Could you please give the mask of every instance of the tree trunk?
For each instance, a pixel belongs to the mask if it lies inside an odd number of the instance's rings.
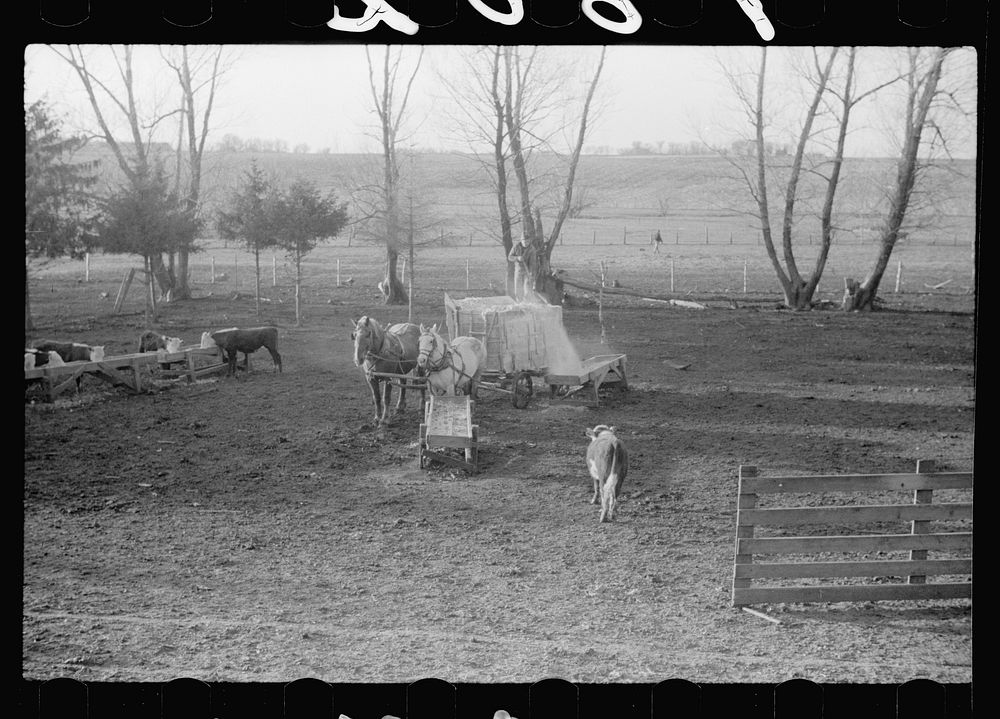
[[[295,282],[295,306],[296,326],[301,326],[301,256],[300,252],[296,251],[295,262],[296,269]]]
[[[783,285],[784,304],[789,308],[795,310],[807,310],[812,308],[812,300],[815,286],[799,278],[800,279],[789,279]]]
[[[189,249],[185,247],[178,249],[175,282],[172,294],[173,299],[191,299],[191,292],[189,282]]]
[[[539,210],[535,207],[533,226],[536,236],[529,239],[535,250],[533,261],[527,262],[528,286],[536,295],[535,299],[541,299],[551,305],[563,305],[563,284],[554,276],[551,266],[551,253],[554,245],[545,242],[543,225]]]
[[[29,279],[28,269],[26,265],[25,282],[25,330],[26,340],[29,333],[33,332],[35,328],[32,319],[30,305]]]
[[[152,269],[152,275],[155,276],[156,282],[160,288],[160,299],[167,299],[173,287],[170,274],[160,254],[154,254],[147,258],[149,265],[148,269]]]
[[[382,283],[384,300],[384,304],[389,305],[399,305],[407,303],[406,291],[397,275],[398,253],[394,247],[388,246],[386,253],[386,272]]]
[[[260,319],[260,274],[259,253],[259,249],[256,245],[254,248],[255,270],[255,296],[256,316]]]
[[[152,264],[152,260],[150,256],[144,256],[144,292],[145,296],[144,309],[145,307],[144,316],[146,326],[149,327],[155,320],[155,311],[153,303],[155,296],[153,274],[151,270]]]
[[[871,270],[861,283],[845,277],[845,292],[842,304],[844,310],[867,311],[874,310],[878,289],[903,224],[918,173],[918,161],[922,132],[925,126],[933,123],[927,117],[937,92],[937,86],[941,76],[943,62],[950,48],[936,48],[929,68],[921,78],[916,76],[916,55],[911,59],[911,82],[905,121],[903,148],[897,166],[897,178],[886,219],[881,233],[879,253]]]

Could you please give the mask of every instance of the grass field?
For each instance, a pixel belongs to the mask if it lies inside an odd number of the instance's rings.
[[[665,244],[657,255],[649,245],[558,245],[553,255],[553,267],[567,271],[567,276],[591,283],[599,282],[599,263],[605,261],[610,280],[617,280],[621,287],[657,295],[672,294],[699,300],[726,299],[771,303],[782,301],[778,282],[762,245]],[[897,248],[882,284],[882,299],[892,306],[920,307],[930,298],[968,312],[973,307],[975,282],[973,255],[968,247],[903,244]],[[58,305],[83,303],[94,317],[110,313],[126,270],[141,265],[135,257],[95,254],[89,259],[89,283],[85,261],[59,260],[34,271],[31,278],[32,305],[41,327],[66,313]],[[489,290],[500,294],[504,290],[505,260],[499,246],[424,247],[416,254],[415,301],[421,303],[439,302],[443,290]],[[307,318],[309,305],[336,300],[338,263],[341,283],[370,288],[374,299],[383,270],[384,250],[371,245],[349,246],[343,239],[318,246],[303,262],[303,301]],[[254,293],[253,256],[247,251],[213,240],[202,242],[202,251],[191,256],[190,275],[194,296]],[[875,248],[870,244],[846,244],[832,249],[817,298],[840,303],[844,276],[862,277],[874,260]],[[281,314],[291,311],[294,283],[294,268],[285,255],[266,253],[261,258],[261,296],[285,302]],[[143,311],[144,295],[135,279],[122,308],[125,314]],[[799,257],[801,269],[810,269],[816,248],[807,246]],[[608,305],[643,301],[621,295],[606,295]],[[899,292],[894,291],[901,264]],[[570,294],[583,294],[569,287]]]

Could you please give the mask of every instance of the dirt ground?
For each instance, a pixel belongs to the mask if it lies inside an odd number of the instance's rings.
[[[405,321],[407,309],[377,306],[369,289],[344,290],[333,303],[312,306],[306,326],[279,321],[284,373],[275,373],[266,351],[254,354],[250,373],[187,383],[156,378],[152,392],[134,396],[87,376],[80,395],[25,404],[23,512],[23,678],[71,677],[87,681],[283,681],[309,676],[332,682],[405,682],[432,676],[455,682],[529,682],[552,676],[576,682],[779,682],[796,676],[821,682],[894,683],[923,677],[946,683],[972,681],[972,612],[969,600],[757,606],[783,623],[773,624],[730,606],[738,467],[756,464],[762,475],[913,471],[917,459],[935,459],[941,471],[971,470],[974,439],[974,320],[971,296],[941,304],[923,300],[871,314],[778,311],[770,301],[692,311],[619,298],[604,308],[608,345],[596,342],[597,307],[565,308],[564,322],[581,355],[627,353],[630,392],[606,395],[598,409],[560,406],[538,391],[526,409],[514,409],[502,393],[485,391],[477,408],[481,471],[473,476],[450,468],[418,468],[419,395],[383,430],[374,425],[371,398],[352,359],[348,320],[365,312],[383,321]],[[584,463],[586,426],[614,424],[630,449],[631,465],[615,523],[599,524]],[[172,304],[160,329],[195,345],[204,329],[258,323],[250,301],[213,297]],[[91,317],[63,334],[81,341],[104,338],[112,355],[130,350],[141,330],[141,318]],[[444,307],[437,301],[415,308],[422,321],[441,321]]]

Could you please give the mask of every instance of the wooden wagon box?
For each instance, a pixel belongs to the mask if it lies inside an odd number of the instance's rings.
[[[549,367],[552,348],[563,339],[554,335],[554,328],[562,328],[562,308],[558,306],[518,303],[510,296],[454,298],[445,293],[446,323],[450,340],[462,336],[471,336],[482,340],[487,350],[486,372],[510,374],[516,370],[536,372],[543,372]]]

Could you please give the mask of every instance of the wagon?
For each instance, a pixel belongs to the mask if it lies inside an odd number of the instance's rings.
[[[626,354],[598,355],[581,361],[563,326],[561,306],[519,303],[509,296],[455,299],[445,293],[444,299],[449,337],[470,336],[483,340],[487,352],[487,359],[478,387],[509,395],[514,408],[525,408],[533,394],[536,381],[549,386],[551,400],[598,406],[601,388],[612,387],[627,391]]]
[[[582,361],[580,368],[568,373],[564,371],[546,374],[545,379],[550,388],[550,395],[553,400],[595,406],[599,405],[601,388],[613,387],[623,392],[628,390],[625,353],[616,355],[597,355]]]

